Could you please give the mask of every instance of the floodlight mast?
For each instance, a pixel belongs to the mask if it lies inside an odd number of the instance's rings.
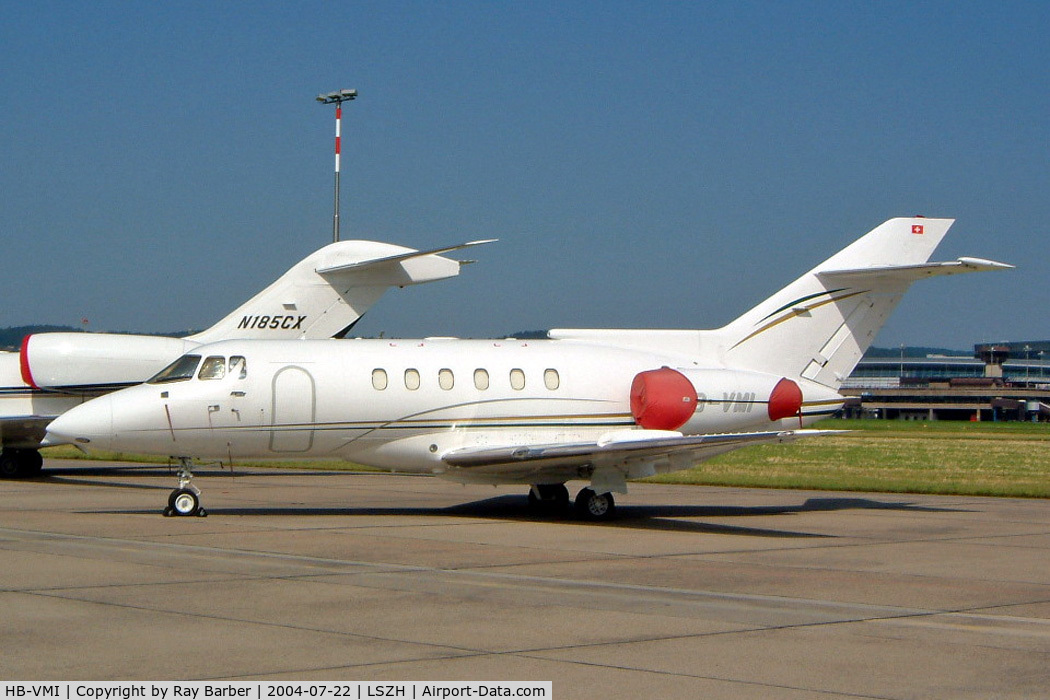
[[[316,101],[322,104],[336,104],[335,157],[334,196],[333,233],[333,242],[338,242],[340,238],[340,219],[339,215],[340,201],[340,151],[342,102],[351,101],[357,97],[357,89],[345,89],[316,96]]]

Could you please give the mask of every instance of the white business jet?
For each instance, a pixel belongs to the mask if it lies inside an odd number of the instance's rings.
[[[844,401],[837,391],[912,282],[927,277],[1011,267],[971,257],[949,262],[927,262],[953,220],[918,218],[891,219],[724,327],[716,330],[552,330],[545,340],[332,340],[301,342],[232,340],[195,348],[142,385],[110,394],[67,412],[49,426],[49,437],[91,450],[113,450],[174,456],[182,460],[179,487],[170,494],[166,515],[201,515],[200,492],[191,482],[190,458],[229,460],[241,458],[338,458],[393,471],[423,473],[465,483],[530,485],[530,502],[568,503],[567,481],[585,481],[574,503],[585,518],[602,519],[612,516],[615,493],[627,493],[627,480],[687,468],[714,456],[751,444],[782,442],[823,432],[802,427],[834,412]]]
[[[201,345],[229,338],[316,339],[342,336],[389,289],[457,276],[462,263],[440,255],[491,241],[481,241],[424,251],[374,241],[350,240],[327,245],[296,264],[276,281],[207,330],[185,338],[97,333],[48,333],[29,335],[23,341],[20,353],[0,352],[0,477],[31,476],[40,472],[42,461],[39,451],[48,424],[57,416],[92,397],[143,382],[172,361]]]

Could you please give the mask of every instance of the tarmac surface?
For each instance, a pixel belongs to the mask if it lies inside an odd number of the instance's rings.
[[[159,515],[176,480],[163,468],[112,469],[50,461],[48,477],[27,481],[0,481],[0,677],[6,680],[553,680],[554,698],[1050,698],[1050,500],[855,494],[632,484],[615,522],[595,526],[567,516],[531,514],[521,488],[465,487],[431,478],[367,474],[249,470],[200,472],[207,518],[165,518]]]

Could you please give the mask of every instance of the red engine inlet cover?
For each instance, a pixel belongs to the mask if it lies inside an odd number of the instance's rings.
[[[695,411],[697,396],[695,388],[686,376],[672,369],[665,367],[660,369],[640,373],[633,380],[630,396],[631,412],[637,424],[645,429],[660,430],[675,430],[688,421]]]
[[[28,353],[30,340],[32,336],[31,334],[24,337],[21,345],[20,356],[20,369],[22,378],[25,384],[34,388],[38,388],[32,376]]]
[[[783,377],[776,385],[770,395],[768,402],[768,413],[770,421],[775,421],[785,418],[800,415],[803,397],[800,387],[793,381]]]

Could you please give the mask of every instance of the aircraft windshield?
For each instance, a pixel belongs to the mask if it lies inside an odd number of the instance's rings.
[[[167,383],[186,380],[192,378],[201,359],[201,355],[194,355],[190,354],[180,358],[161,371],[147,382],[151,384]]]

